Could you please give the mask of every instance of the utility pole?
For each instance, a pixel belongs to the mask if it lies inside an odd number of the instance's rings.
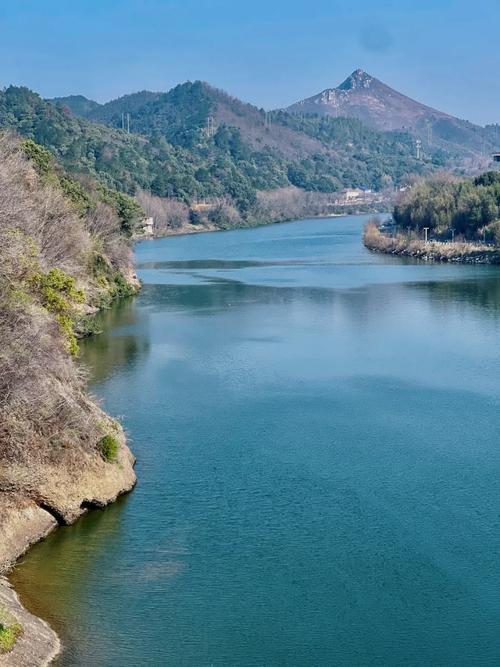
[[[453,228],[451,228],[451,241],[453,244],[454,240],[454,237],[455,229]]]
[[[209,138],[213,136],[215,133],[215,124],[214,117],[210,115],[210,116],[207,117],[207,134]]]
[[[127,133],[130,133],[130,113],[127,113]]]
[[[418,138],[416,140],[416,159],[419,160],[420,160],[421,156],[421,140],[422,139]]]
[[[124,130],[125,128],[124,112],[122,112],[121,115],[121,129]]]
[[[424,233],[425,237],[424,242],[427,243],[428,241],[428,233],[429,227],[424,227]]]

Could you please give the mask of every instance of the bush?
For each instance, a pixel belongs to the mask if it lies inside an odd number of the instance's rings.
[[[114,284],[113,295],[114,298],[123,298],[131,296],[136,293],[136,288],[128,282],[126,280],[122,274],[117,271],[113,277]]]
[[[56,317],[66,341],[66,347],[72,356],[77,356],[79,350],[73,327],[72,313],[74,305],[83,303],[85,299],[84,291],[76,287],[75,279],[56,267],[46,273],[38,272],[31,277],[30,283],[37,293],[44,308]]]
[[[118,440],[113,436],[108,434],[101,438],[98,444],[99,449],[104,459],[108,462],[115,462],[117,459],[119,448],[119,444]]]
[[[22,626],[18,623],[14,622],[7,625],[1,622],[0,622],[0,654],[8,652],[12,650],[18,638],[23,634],[23,630]]]
[[[21,142],[21,148],[24,153],[34,164],[39,174],[43,176],[46,176],[54,170],[54,161],[52,153],[48,150],[30,139],[27,139]]]

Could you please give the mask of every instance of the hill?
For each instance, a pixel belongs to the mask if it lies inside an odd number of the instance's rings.
[[[416,161],[413,138],[407,133],[387,133],[371,129],[354,119],[310,119],[299,122],[295,116],[281,112],[267,113],[203,82],[197,81],[179,85],[166,93],[150,93],[145,91],[122,97],[84,112],[84,118],[117,129],[121,129],[124,118],[129,118],[131,133],[143,137],[156,146],[163,142],[188,152],[201,167],[195,176],[198,181],[207,183],[215,172],[221,188],[211,184],[206,190],[209,196],[231,193],[230,179],[239,178],[257,192],[293,185],[310,191],[333,192],[343,187],[379,189],[391,183],[398,184],[406,181],[410,175],[444,164],[445,156],[436,151],[424,161]],[[73,113],[82,115],[81,106],[73,107]],[[225,169],[229,169],[229,179],[224,178]]]
[[[415,175],[422,175],[446,163],[448,154],[440,149],[429,151],[420,159],[416,159],[413,137],[407,132],[382,132],[368,127],[357,119],[318,117],[302,118],[282,111],[269,113],[241,101],[200,81],[182,84],[165,93],[142,91],[101,105],[78,95],[49,102],[27,88],[10,86],[0,92],[0,129],[10,129],[48,148],[71,173],[97,178],[109,188],[134,195],[142,191],[161,198],[169,197],[189,206],[210,201],[212,219],[195,218],[219,227],[269,222],[269,208],[261,204],[273,192],[288,193],[297,202],[297,190],[307,193],[332,194],[346,187],[378,191],[407,183]],[[326,202],[322,212],[331,212],[331,202]],[[296,215],[304,214],[303,207],[297,207]]]
[[[420,138],[425,146],[438,146],[447,150],[452,154],[481,154],[499,148],[496,133],[493,128],[484,128],[427,106],[408,97],[360,69],[353,72],[344,82],[337,87],[327,89],[317,94],[293,104],[286,109],[289,113],[300,114],[312,114],[335,117],[342,116],[357,118],[369,126],[382,131],[404,130]]]
[[[68,110],[75,114],[75,115],[84,117],[100,106],[99,103],[89,99],[82,95],[72,95],[70,96],[53,98],[51,101],[55,104],[60,104]]]

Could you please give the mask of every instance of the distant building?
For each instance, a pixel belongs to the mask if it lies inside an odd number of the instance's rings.
[[[355,200],[359,198],[364,194],[362,190],[360,189],[346,189],[341,192],[341,194],[344,199],[348,201]]]
[[[498,153],[493,153],[493,161],[499,163],[500,163],[500,152]]]

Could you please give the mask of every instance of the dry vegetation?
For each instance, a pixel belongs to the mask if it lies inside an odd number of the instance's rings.
[[[412,238],[408,235],[400,234],[390,236],[383,233],[380,229],[378,220],[371,220],[365,227],[363,239],[364,245],[370,250],[431,261],[500,264],[500,253],[498,248],[479,243],[465,242],[450,243],[435,241],[426,242],[421,239]]]
[[[308,192],[302,189],[295,187],[288,187],[270,191],[258,192],[255,214],[258,219],[263,222],[276,221],[291,220],[306,216],[314,217],[327,214],[333,211],[333,201],[336,195],[316,192]]]
[[[147,218],[153,218],[154,222],[154,233],[159,236],[178,231],[190,223],[190,211],[187,204],[172,198],[166,198],[155,196],[145,191],[139,191],[137,195],[137,199]]]
[[[258,192],[256,201],[244,218],[228,197],[219,197],[198,206],[190,207],[181,201],[171,198],[157,197],[145,191],[138,192],[137,199],[146,216],[154,220],[153,231],[156,236],[221,229],[230,229],[295,219],[305,216],[319,216],[331,213],[335,210],[334,195],[315,192],[308,192],[300,188],[290,186],[273,190]]]
[[[86,394],[83,378],[72,357],[78,352],[73,329],[74,322],[84,313],[95,309],[96,302],[113,298],[127,283],[124,274],[130,273],[130,248],[119,232],[120,224],[110,206],[99,202],[84,210],[64,194],[53,175],[40,176],[16,139],[4,136],[0,138],[0,492],[21,491],[34,498],[42,496],[41,485],[47,483],[37,466],[62,467],[72,465],[75,477],[83,454],[102,458],[98,442],[112,430],[112,423]]]

